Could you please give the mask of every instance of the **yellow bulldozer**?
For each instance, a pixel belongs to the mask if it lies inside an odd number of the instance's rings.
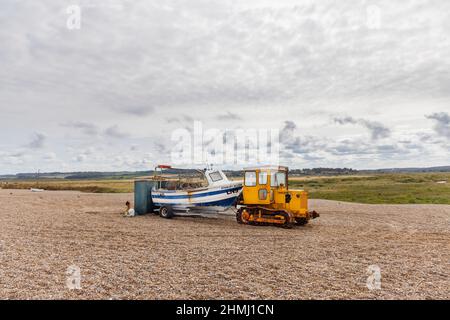
[[[244,178],[243,191],[237,202],[237,207],[236,218],[238,223],[254,225],[275,225],[287,228],[291,228],[294,225],[303,225],[307,224],[309,220],[320,216],[316,211],[308,212],[308,193],[303,190],[290,190],[288,186],[288,175],[289,171],[287,167],[279,166],[261,166],[263,167],[249,168],[244,169]]]

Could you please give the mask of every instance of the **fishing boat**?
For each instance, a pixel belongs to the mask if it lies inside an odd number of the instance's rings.
[[[185,210],[190,211],[194,209],[205,209],[202,211],[223,211],[232,206],[236,201],[242,190],[242,182],[229,180],[223,171],[211,168],[207,168],[202,170],[193,170],[175,169],[169,166],[161,166],[160,164],[155,172],[167,171],[165,175],[161,174],[154,180],[158,181],[156,186],[152,189],[151,196],[154,206],[159,207],[160,215],[171,214],[171,210]],[[196,178],[193,173],[198,173]],[[180,170],[183,174],[177,174]]]

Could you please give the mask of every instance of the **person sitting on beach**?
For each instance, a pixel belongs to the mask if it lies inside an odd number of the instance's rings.
[[[134,217],[135,215],[135,210],[131,208],[131,205],[129,201],[126,202],[126,207],[127,207],[123,215],[125,217]]]

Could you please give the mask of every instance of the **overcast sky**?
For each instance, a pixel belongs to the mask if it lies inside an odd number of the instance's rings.
[[[450,1],[379,1],[225,1],[198,0],[180,1],[101,0],[82,1],[46,0],[34,1],[1,0],[0,8],[0,173],[89,170],[146,170],[158,163],[170,161],[171,133],[178,128],[191,128],[194,120],[202,121],[204,128],[234,129],[239,128],[275,128],[281,131],[282,163],[298,168],[318,166],[368,168],[450,165]],[[71,12],[66,9],[78,4],[81,10],[81,29],[69,29]]]

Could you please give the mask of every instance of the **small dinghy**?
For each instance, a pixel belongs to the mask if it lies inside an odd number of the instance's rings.
[[[242,191],[242,182],[229,180],[223,171],[211,168],[200,170],[193,170],[175,169],[169,166],[158,166],[159,172],[166,170],[170,173],[164,179],[162,174],[157,178],[155,178],[158,182],[156,187],[151,191],[151,197],[154,205],[159,207],[160,215],[164,217],[166,212],[170,215],[173,210],[189,212],[195,210],[214,212],[224,211],[235,204]],[[202,177],[199,178],[192,177],[194,171]],[[184,171],[184,178],[182,174],[177,176],[176,171]]]

